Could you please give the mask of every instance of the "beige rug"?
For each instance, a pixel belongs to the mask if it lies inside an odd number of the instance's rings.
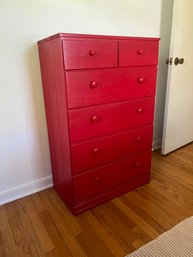
[[[178,224],[168,231],[162,234],[157,238],[149,243],[140,248],[134,252],[126,256],[127,257],[193,257],[193,217],[186,219]]]

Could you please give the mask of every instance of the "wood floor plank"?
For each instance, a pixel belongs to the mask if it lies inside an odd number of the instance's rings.
[[[61,210],[61,205],[57,206],[52,199],[54,199],[55,201],[55,197],[56,197],[54,193],[52,194],[51,195],[53,198],[48,197],[49,195],[44,192],[41,193],[41,198],[43,199],[44,203],[49,211],[60,234],[68,246],[71,252],[74,256],[81,257],[87,257],[86,253],[84,251],[74,236],[79,234],[81,230],[77,223],[76,221],[75,223],[75,218],[68,210],[68,214],[64,211]]]
[[[188,196],[189,194],[191,198],[193,195],[193,194],[187,193],[187,196],[183,195],[184,194],[180,195],[175,190],[174,192],[173,187],[167,187],[167,189],[165,189],[162,184],[154,180],[148,185],[148,192],[152,194],[153,194],[154,200],[155,201],[159,200],[162,204],[163,208],[172,210],[173,208],[173,216],[177,217],[179,213],[180,215],[180,219],[187,216],[187,215],[191,215],[193,214],[193,210],[192,199],[188,198]],[[179,209],[178,214],[176,214],[176,209],[178,205]],[[147,187],[145,189],[144,187],[145,194],[146,192]]]
[[[155,174],[154,177],[153,182],[156,182],[161,184],[163,188],[163,190],[162,194],[163,194],[167,195],[167,191],[172,190],[176,195],[176,197],[185,197],[189,199],[189,200],[193,200],[193,193],[192,189],[189,188],[179,182],[174,181],[174,183],[169,176],[156,172],[156,176]]]
[[[176,204],[167,197],[165,196],[160,196],[160,194],[150,186],[148,185],[145,187],[140,189],[142,190],[135,192],[143,199],[145,199],[145,201],[151,201],[154,206],[157,206],[157,201],[159,201],[159,208],[160,206],[159,212],[160,210],[161,209],[165,214],[165,215],[173,217],[174,222],[176,223],[183,219],[184,218],[184,214],[187,213],[186,210],[182,209],[178,209],[180,210],[176,213]],[[173,221],[171,225],[173,226]],[[169,210],[171,211],[168,211]]]
[[[6,205],[4,206],[0,206],[0,230],[2,233],[8,229],[9,229],[10,226],[9,221],[8,215],[6,211]]]
[[[4,245],[3,244],[2,236],[2,232],[0,230],[0,246]]]
[[[12,228],[16,227],[20,225],[20,222],[18,210],[16,203],[16,202],[11,203],[13,204],[6,204],[5,206],[5,210],[6,210],[9,222],[9,226]]]
[[[1,253],[3,257],[12,257],[19,256],[19,253],[17,247],[16,247],[12,231],[9,224],[9,219],[6,210],[4,206],[1,206],[0,211],[0,224],[1,242]]]
[[[46,207],[43,202],[41,198],[39,193],[35,194],[34,194],[30,196],[31,199],[35,207],[38,212],[42,212],[46,210]]]
[[[129,201],[129,202],[133,202],[139,206],[146,214],[154,219],[155,217],[156,219],[156,221],[160,224],[166,229],[168,229],[175,225],[178,221],[179,220],[175,217],[173,217],[171,212],[167,210],[166,211],[159,205],[149,198],[142,193],[140,193],[140,189],[126,194],[126,196]]]
[[[51,215],[48,210],[44,210],[46,211],[40,213],[41,219],[44,224],[45,225],[55,247],[55,250],[54,250],[50,252],[46,253],[46,255],[52,257],[51,253],[52,254],[53,252],[56,256],[59,255],[59,257],[64,257],[62,256],[69,257],[73,257],[73,255],[68,247],[66,243],[63,239],[56,225],[53,220]]]
[[[57,251],[55,249],[51,251],[47,253],[46,252],[46,257],[59,257],[62,255],[59,255]],[[64,252],[63,255],[64,257]],[[65,257],[67,256],[66,254]]]
[[[119,198],[116,198],[112,200],[115,205],[119,208],[120,208],[122,212],[126,214],[129,219],[131,220],[145,232],[151,239],[155,239],[159,234],[156,230],[145,221],[138,215],[122,202]]]
[[[124,195],[119,197],[119,198],[124,204],[130,208],[139,216],[155,230],[160,234],[164,232],[166,230],[162,224],[157,221],[157,217],[156,215],[152,217],[153,216],[149,216],[143,208],[143,206],[140,206],[133,198],[133,201],[132,201],[127,198],[127,194]]]
[[[41,256],[38,252],[36,248],[36,244],[33,239],[26,238],[25,231],[24,233],[23,227],[19,226],[17,226],[13,228],[12,227],[12,231],[14,240],[15,247],[17,248],[18,256],[27,257],[27,256],[31,257],[35,255],[37,252],[37,256]],[[42,256],[44,256],[43,254],[42,252]]]
[[[134,245],[135,249],[137,249],[143,246],[144,244],[144,242],[140,239],[135,240],[133,243],[133,247]]]
[[[81,215],[81,217],[77,217],[78,222],[82,229],[82,232],[76,236],[76,238],[83,249],[85,249],[87,256],[98,257],[104,256],[107,257],[115,257],[115,256],[104,243],[102,238],[98,235],[97,234],[90,225],[88,221],[87,223],[86,215]]]
[[[136,235],[130,231],[136,225],[130,221],[126,216],[124,213],[123,213],[115,206],[112,207],[111,202],[109,202],[105,204],[97,207],[92,210],[92,212],[104,226],[106,230],[114,236],[121,246],[126,252],[135,250],[130,241],[135,240]]]
[[[28,214],[32,225],[35,232],[45,253],[47,253],[51,251],[55,248],[53,243],[46,229],[46,228],[42,222],[40,217],[31,199],[31,197],[26,197],[24,200],[24,204],[26,209],[28,210]]]
[[[15,242],[18,248],[20,255],[22,255],[22,253],[25,257],[26,255],[30,256],[45,257],[45,254],[37,236],[33,228],[29,215],[28,211],[25,207],[25,203],[26,199],[24,197],[23,199],[19,199],[16,203],[20,222],[19,226],[16,227],[12,229]]]
[[[44,204],[51,214],[55,222],[64,232],[67,231],[73,236],[74,236],[80,233],[81,231],[81,229],[77,222],[75,217],[65,205],[62,200],[61,200],[53,189],[52,190],[48,189],[47,191],[43,191],[39,193],[41,198],[44,203]]]
[[[5,229],[7,230],[3,232],[2,235],[3,247],[4,245],[3,251],[6,257],[8,256],[11,257],[19,256],[23,257],[24,256],[23,253],[21,255],[17,246],[16,246],[12,231],[11,229]],[[30,257],[30,255],[28,256]]]
[[[89,224],[96,233],[97,235],[101,237],[106,245],[115,257],[116,256],[124,256],[128,253],[120,246],[120,244],[110,232],[105,229],[104,224],[103,224],[97,219],[98,218],[91,213],[93,212],[87,212],[83,214],[85,218]]]
[[[0,245],[0,256],[4,256],[2,257],[6,256],[5,252],[4,245]]]

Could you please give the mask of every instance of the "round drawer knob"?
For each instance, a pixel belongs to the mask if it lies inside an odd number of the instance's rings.
[[[97,85],[96,81],[91,81],[90,84],[91,89],[92,88],[96,88],[97,86]]]
[[[142,51],[141,49],[137,51],[138,55],[142,55],[143,53],[143,49]]]
[[[101,179],[97,176],[93,178],[94,182],[96,183]]]
[[[139,137],[136,137],[136,142],[138,142],[139,143],[143,141],[143,138],[141,136],[137,136]]]
[[[144,110],[142,107],[140,108],[138,108],[137,111],[138,114],[143,114]]]
[[[97,53],[93,50],[90,50],[89,53],[90,56],[93,56]]]
[[[92,151],[93,155],[98,155],[100,153],[100,149],[98,148],[94,148]]]
[[[98,117],[99,116],[93,115],[90,119],[92,123],[94,123],[98,121]]]
[[[139,77],[138,80],[139,85],[140,84],[144,83],[145,80],[144,77]]]
[[[137,161],[136,163],[135,161],[135,166],[138,167],[141,165],[141,162]]]

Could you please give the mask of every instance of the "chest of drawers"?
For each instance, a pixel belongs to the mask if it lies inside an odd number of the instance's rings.
[[[143,38],[89,35],[68,34],[60,33],[38,42],[42,78],[48,130],[54,187],[75,215],[94,206],[149,182],[151,166],[151,155],[155,94],[159,38]]]

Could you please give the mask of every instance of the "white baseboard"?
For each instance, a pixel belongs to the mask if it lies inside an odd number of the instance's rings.
[[[2,205],[10,202],[21,198],[29,195],[40,191],[53,186],[52,176],[51,175],[32,181],[28,183],[23,184],[19,186],[15,187],[2,191],[0,191],[0,205]]]
[[[152,149],[153,151],[157,149],[161,148],[162,140],[160,139],[158,140],[154,140],[153,143]]]

